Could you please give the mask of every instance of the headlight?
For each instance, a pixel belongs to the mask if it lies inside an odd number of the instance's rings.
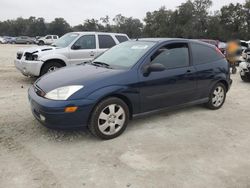
[[[55,100],[66,100],[72,95],[76,92],[84,87],[85,86],[77,85],[73,85],[71,86],[67,86],[58,88],[53,90],[49,92],[45,95],[45,98]]]
[[[36,54],[29,53],[25,53],[25,59],[29,61],[37,61],[38,59],[38,55]]]
[[[36,61],[38,60],[38,55],[33,55],[32,58],[35,62]]]

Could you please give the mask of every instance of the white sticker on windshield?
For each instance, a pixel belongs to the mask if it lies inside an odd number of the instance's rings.
[[[139,49],[139,50],[143,49],[147,49],[148,47],[148,45],[134,45],[136,46],[132,46],[131,49]]]

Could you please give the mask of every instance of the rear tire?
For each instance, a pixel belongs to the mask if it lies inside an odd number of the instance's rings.
[[[52,72],[62,67],[63,67],[63,65],[57,62],[49,62],[45,64],[42,68],[40,76],[42,76],[50,72]]]
[[[212,110],[216,110],[220,109],[223,105],[225,101],[226,97],[226,88],[224,84],[222,83],[217,83],[213,88],[210,93],[209,98],[209,100],[207,104],[206,102],[206,107]]]
[[[125,102],[118,98],[113,97],[104,100],[99,103],[95,108],[92,113],[91,116],[88,126],[89,129],[92,134],[97,137],[106,140],[113,139],[121,135],[125,130],[129,121],[129,109]]]

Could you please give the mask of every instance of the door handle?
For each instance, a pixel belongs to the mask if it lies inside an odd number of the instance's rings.
[[[187,73],[191,73],[192,71],[191,70],[187,70]]]
[[[90,53],[91,58],[92,57],[94,56],[94,52],[92,50]]]

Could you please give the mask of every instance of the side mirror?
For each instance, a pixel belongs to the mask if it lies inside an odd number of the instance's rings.
[[[154,63],[154,64],[147,65],[144,69],[144,76],[148,76],[151,72],[160,72],[166,70],[166,67],[163,65],[158,63]]]
[[[80,49],[81,47],[78,45],[73,45],[71,49],[76,50]]]

